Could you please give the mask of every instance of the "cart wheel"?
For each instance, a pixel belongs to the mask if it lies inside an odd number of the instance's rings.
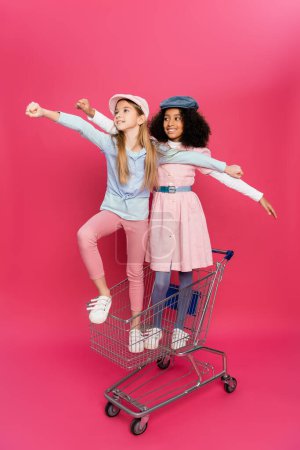
[[[108,417],[114,417],[118,415],[120,411],[120,409],[116,406],[110,402],[108,402],[105,407],[105,412]]]
[[[162,357],[157,360],[157,366],[161,369],[163,370],[168,368],[170,364],[170,358],[166,357]]]
[[[234,392],[237,386],[237,380],[233,377],[228,377],[225,382],[224,384],[224,388],[227,393],[231,393]]]
[[[148,424],[149,423],[145,423],[143,427],[141,429],[140,421],[141,423],[141,419],[135,419],[131,422],[130,429],[131,433],[135,435],[139,435],[144,433],[146,431]]]

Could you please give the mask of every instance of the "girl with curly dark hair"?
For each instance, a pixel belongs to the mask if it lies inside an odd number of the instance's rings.
[[[190,301],[189,287],[192,283],[192,269],[210,266],[212,262],[212,251],[204,213],[199,198],[192,190],[196,169],[203,173],[211,176],[229,187],[238,191],[260,203],[269,215],[276,217],[276,213],[263,194],[239,179],[233,179],[225,173],[220,173],[213,170],[201,168],[186,164],[163,164],[158,167],[158,178],[159,186],[154,190],[149,229],[149,244],[146,259],[156,273],[152,296],[152,305],[158,305],[153,311],[153,324],[146,334],[144,345],[146,349],[157,349],[162,336],[162,312],[163,306],[159,302],[165,298],[168,290],[172,269],[179,272],[180,287],[177,317],[172,335],[171,348],[175,350],[185,346],[190,336],[184,329],[184,323]],[[198,104],[193,98],[185,96],[177,96],[166,99],[160,104],[161,110],[152,120],[150,124],[151,135],[159,141],[175,151],[183,152],[188,150],[203,154],[210,155],[210,151],[206,147],[210,133],[210,129],[204,117],[197,112]],[[93,121],[106,131],[111,131],[112,122],[100,113],[96,112]]]
[[[196,148],[204,148],[207,144],[211,133],[210,128],[204,117],[193,108],[173,108],[169,109],[161,109],[152,119],[150,123],[150,134],[160,142],[177,141],[180,139],[182,146]],[[176,135],[174,135],[175,132],[170,125],[170,117],[172,114],[173,109],[174,120],[176,124],[181,123],[182,125]]]

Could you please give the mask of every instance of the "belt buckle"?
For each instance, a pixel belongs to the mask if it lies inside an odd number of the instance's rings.
[[[176,193],[176,186],[169,186],[168,188],[168,192],[171,193]]]

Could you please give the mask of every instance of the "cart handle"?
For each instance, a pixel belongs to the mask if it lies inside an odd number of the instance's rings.
[[[213,254],[214,253],[223,254],[225,255],[224,259],[226,259],[228,261],[233,257],[234,253],[234,251],[232,250],[226,250],[212,249]]]

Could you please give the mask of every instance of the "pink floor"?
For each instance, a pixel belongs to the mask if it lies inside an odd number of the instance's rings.
[[[91,448],[134,448],[180,449],[185,447],[201,449],[224,449],[295,450],[300,448],[299,431],[299,378],[296,361],[299,350],[296,336],[277,330],[277,335],[253,331],[254,325],[243,326],[245,330],[231,331],[227,323],[221,327],[222,319],[216,310],[216,319],[211,328],[207,344],[227,352],[229,363],[228,372],[238,380],[237,390],[232,394],[226,394],[221,383],[217,381],[183,399],[152,414],[145,434],[141,436],[132,436],[129,431],[130,417],[121,412],[115,419],[106,417],[103,411],[106,402],[103,395],[105,389],[123,376],[124,372],[89,349],[89,333],[85,313],[78,308],[74,308],[75,330],[67,308],[62,307],[60,316],[51,315],[51,298],[36,311],[35,321],[31,321],[25,306],[4,311],[2,331],[0,388],[1,396],[1,427],[0,450],[81,450]],[[13,328],[5,328],[5,323],[15,323]]]

